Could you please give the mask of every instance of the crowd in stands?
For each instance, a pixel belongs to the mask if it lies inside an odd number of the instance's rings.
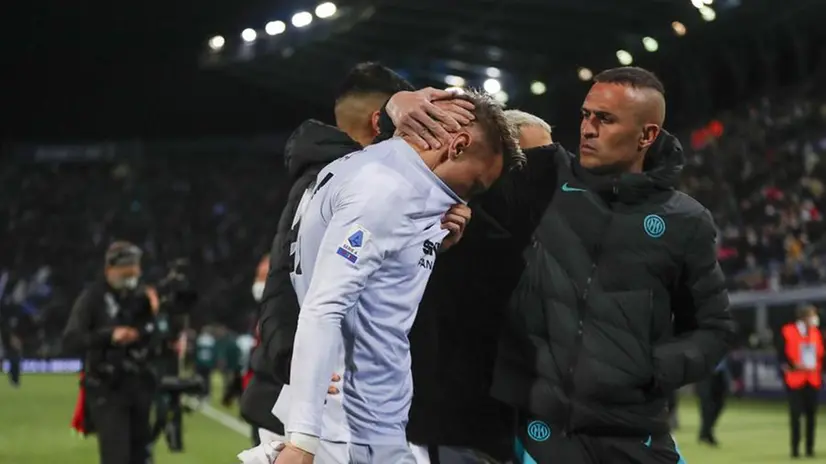
[[[722,115],[707,126],[694,132],[686,144],[692,145],[683,179],[683,190],[693,195],[712,211],[719,228],[719,257],[732,289],[741,290],[779,289],[826,282],[826,223],[823,216],[826,210],[826,99],[817,86],[805,86],[776,98],[763,98],[740,109]]]
[[[200,299],[195,312],[196,325],[218,321],[241,333],[250,329],[255,305],[250,293],[255,265],[269,247],[276,224],[278,197],[284,193],[284,174],[281,157],[275,152],[269,156],[236,154],[225,156],[145,156],[105,161],[42,162],[5,156],[0,164],[0,201],[4,240],[0,241],[0,293],[5,306],[13,305],[26,314],[41,341],[57,340],[73,301],[83,284],[101,271],[104,247],[116,238],[133,241],[144,249],[147,281],[156,281],[164,275],[168,260],[188,257]],[[732,289],[779,289],[826,282],[826,236],[824,232],[826,203],[826,99],[813,86],[774,98],[765,98],[720,116],[684,139],[688,158],[682,188],[706,205],[713,212],[719,228],[719,254]]]
[[[198,303],[192,314],[195,325],[218,321],[238,332],[251,331],[255,304],[250,291],[257,262],[269,249],[277,217],[272,213],[280,202],[284,173],[281,156],[239,155],[220,157],[168,157],[157,159],[148,154],[145,158],[117,161],[38,162],[5,158],[1,170],[4,239],[0,242],[0,296],[6,316],[13,311],[22,315],[22,323],[36,328],[37,338],[49,345],[57,343],[74,300],[85,283],[102,275],[104,250],[111,241],[121,239],[133,241],[144,250],[144,275],[149,283],[157,282],[166,275],[169,261],[183,257],[189,259],[191,277],[199,294]]]

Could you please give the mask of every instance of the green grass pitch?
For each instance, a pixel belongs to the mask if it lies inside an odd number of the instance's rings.
[[[14,389],[0,376],[0,464],[96,464],[96,443],[94,439],[80,439],[70,434],[69,423],[77,393],[77,381],[74,375],[32,375],[22,377],[22,388]],[[696,402],[688,396],[680,404],[681,427],[675,435],[688,464],[711,464],[807,462],[807,460],[795,461],[789,458],[788,433],[788,417],[785,404],[749,402],[731,399],[718,426],[717,434],[722,446],[718,450],[698,445],[696,437],[699,420]],[[241,450],[249,446],[249,437],[227,427],[200,413],[196,412],[185,416],[185,454],[172,454],[167,452],[165,443],[161,442],[156,446],[155,464],[230,464],[236,462],[235,455]],[[817,439],[819,454],[818,458],[809,462],[826,462],[826,407],[821,407]],[[238,417],[236,410],[227,410],[227,414]]]

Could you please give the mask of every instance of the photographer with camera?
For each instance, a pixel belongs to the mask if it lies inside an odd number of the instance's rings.
[[[124,241],[118,241],[111,244],[105,255],[104,276],[87,286],[76,300],[64,333],[64,346],[72,352],[84,353],[84,382],[87,404],[97,431],[101,464],[146,464],[150,458],[150,438],[149,417],[155,382],[147,362],[150,355],[150,344],[155,328],[155,317],[147,292],[139,286],[142,252],[136,245]]]

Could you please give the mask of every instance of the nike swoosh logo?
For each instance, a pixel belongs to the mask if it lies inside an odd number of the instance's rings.
[[[578,188],[572,187],[570,187],[567,182],[561,186],[562,191],[567,192],[584,192],[587,190],[585,189]]]

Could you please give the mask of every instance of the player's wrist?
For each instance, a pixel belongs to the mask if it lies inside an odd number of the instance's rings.
[[[320,445],[320,441],[319,437],[294,431],[290,436],[287,446],[291,446],[309,454],[315,455]]]

